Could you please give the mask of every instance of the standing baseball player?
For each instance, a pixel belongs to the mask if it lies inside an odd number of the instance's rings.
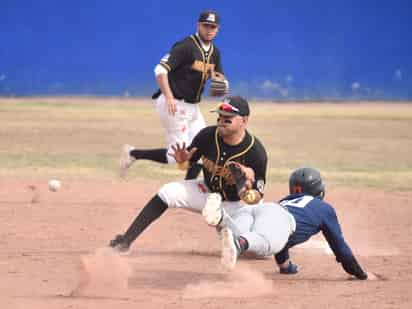
[[[197,32],[174,44],[170,52],[164,56],[154,70],[159,89],[152,97],[156,102],[156,108],[163,126],[166,132],[167,148],[153,149],[138,149],[129,145],[123,146],[120,162],[120,175],[124,178],[129,167],[137,160],[146,159],[166,164],[175,162],[174,156],[170,155],[171,147],[177,143],[189,145],[196,134],[206,125],[198,105],[207,80],[212,77],[211,95],[217,97],[225,95],[228,91],[228,83],[223,74],[219,49],[212,42],[219,30],[219,15],[214,11],[206,11],[201,13],[198,19]],[[188,169],[185,179],[193,179],[197,177],[201,169],[201,163],[195,163]]]
[[[204,207],[208,196],[214,191],[220,198],[223,209],[232,216],[241,231],[249,230],[249,222],[245,221],[241,209],[245,207],[244,202],[251,204],[258,203],[263,195],[266,177],[267,159],[266,151],[260,141],[246,130],[250,112],[248,102],[244,99],[236,96],[227,98],[225,102],[221,103],[215,111],[218,113],[217,126],[210,126],[203,129],[196,135],[191,145],[187,148],[183,145],[172,146],[172,154],[181,169],[187,169],[201,158],[203,163],[203,180],[192,179],[169,183],[161,187],[157,194],[149,201],[125,233],[117,236],[110,242],[110,246],[121,252],[127,251],[134,240],[154,221],[158,218],[169,208],[181,208],[200,213]],[[230,170],[235,170],[243,175],[242,190],[238,190],[239,186]]]
[[[249,230],[245,232],[241,231],[234,220],[219,204],[219,198],[212,195],[208,198],[204,209],[210,216],[205,216],[206,222],[210,225],[222,228],[222,256],[221,263],[229,270],[234,269],[238,256],[248,251],[260,256],[274,255],[277,264],[282,274],[294,274],[298,273],[298,267],[290,261],[289,252],[290,248],[306,241],[321,230],[337,260],[348,274],[355,276],[357,279],[364,280],[368,278],[368,274],[363,271],[343,237],[339,222],[334,208],[323,200],[325,193],[325,187],[319,172],[315,169],[307,167],[295,170],[291,175],[289,181],[289,190],[290,194],[280,201],[280,205],[276,203],[263,203],[258,206],[249,206],[242,209],[242,213],[249,213]],[[243,231],[246,226],[242,226]]]

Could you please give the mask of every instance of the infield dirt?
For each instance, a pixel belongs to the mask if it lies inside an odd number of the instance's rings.
[[[133,166],[127,181],[120,181],[116,173],[118,153],[123,142],[133,143],[133,136],[146,146],[160,146],[162,135],[157,123],[147,128],[139,128],[130,108],[135,102],[105,103],[80,100],[82,112],[73,101],[56,107],[56,99],[45,103],[0,101],[1,145],[0,204],[0,308],[7,308],[206,308],[412,308],[412,262],[412,189],[409,180],[412,173],[410,157],[411,142],[411,108],[407,105],[347,105],[347,116],[341,116],[344,106],[326,105],[293,105],[270,110],[277,122],[276,130],[265,131],[263,125],[254,124],[252,129],[268,144],[272,163],[265,200],[277,200],[287,192],[287,173],[305,158],[305,150],[295,156],[298,147],[284,140],[294,139],[287,129],[302,133],[303,127],[293,125],[297,115],[314,115],[312,120],[304,121],[307,133],[317,123],[315,131],[324,136],[341,135],[331,144],[344,154],[333,152],[332,146],[311,148],[307,155],[324,172],[328,184],[327,199],[336,207],[345,237],[361,264],[366,270],[377,274],[379,281],[349,281],[346,274],[327,249],[320,235],[304,246],[291,250],[292,259],[300,266],[300,273],[294,276],[284,276],[277,272],[272,259],[241,259],[233,273],[227,274],[219,267],[219,242],[216,232],[206,225],[198,214],[170,209],[135,242],[130,255],[119,257],[106,248],[108,241],[127,227],[144,205],[164,182],[183,178],[182,174],[170,167],[163,168],[151,163],[139,163]],[[148,104],[138,110],[142,121],[153,121],[154,112]],[[63,183],[58,192],[49,192],[47,182],[54,175]],[[336,133],[320,130],[328,124],[332,126]],[[257,119],[271,118],[258,110]],[[55,134],[43,135],[51,127],[56,127]],[[94,114],[100,107],[105,113]],[[269,106],[262,103],[258,108]]]

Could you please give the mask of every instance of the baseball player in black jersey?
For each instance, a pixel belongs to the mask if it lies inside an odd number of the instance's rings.
[[[155,68],[155,76],[160,89],[151,97],[156,100],[156,109],[166,133],[167,148],[153,149],[138,149],[129,145],[123,145],[120,161],[120,173],[123,178],[128,169],[136,160],[143,159],[155,161],[161,163],[175,163],[174,157],[169,154],[172,145],[177,143],[189,145],[196,134],[206,125],[198,105],[207,80],[212,76],[218,75],[226,84],[228,89],[228,83],[223,74],[219,49],[212,42],[219,30],[219,15],[214,11],[205,11],[200,14],[197,27],[197,32],[174,44],[170,52],[163,57]],[[186,179],[196,178],[201,168],[200,164],[193,164],[187,172]]]
[[[119,235],[110,242],[110,246],[120,251],[127,251],[134,240],[155,220],[162,215],[167,208],[181,208],[201,213],[208,198],[212,193],[216,193],[222,201],[221,205],[236,223],[241,231],[243,226],[249,230],[249,222],[245,221],[245,215],[242,211],[246,204],[256,204],[262,198],[266,179],[267,155],[262,143],[246,130],[250,113],[248,102],[240,97],[228,97],[226,101],[220,104],[216,110],[218,114],[217,125],[204,128],[196,135],[190,146],[186,148],[184,144],[172,146],[172,154],[181,169],[187,169],[201,158],[203,162],[203,180],[192,179],[169,183],[161,187],[157,194],[149,201],[128,229],[125,234]],[[235,165],[246,176],[248,184],[243,191],[239,191],[234,178],[230,171],[231,165]],[[202,214],[207,217],[207,213]]]

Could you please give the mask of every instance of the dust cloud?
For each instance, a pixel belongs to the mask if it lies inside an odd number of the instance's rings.
[[[201,281],[195,284],[190,284],[186,286],[183,292],[183,298],[189,299],[204,298],[211,298],[209,297],[218,298],[247,298],[260,296],[274,293],[273,281],[265,278],[263,274],[249,268],[243,265],[238,265],[234,271],[228,274],[226,279],[221,281]]]
[[[99,248],[92,254],[81,256],[79,272],[78,284],[71,294],[73,296],[97,296],[112,297],[127,296],[129,288],[128,287],[128,281],[132,273],[131,267],[127,259],[121,256],[111,248],[107,247],[108,248]]]

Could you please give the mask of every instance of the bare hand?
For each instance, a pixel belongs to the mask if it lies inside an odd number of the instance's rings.
[[[367,272],[367,276],[368,276],[367,280],[371,281],[375,281],[380,280],[380,279],[379,275],[376,274],[372,272]]]
[[[372,281],[382,280],[382,276],[381,276],[378,274],[372,272],[368,272],[366,273],[367,275],[367,279],[365,280]],[[350,276],[349,275],[348,280],[363,280],[361,279],[360,279],[354,276]]]
[[[170,115],[174,116],[177,110],[176,103],[175,99],[173,97],[171,98],[166,98],[166,102],[168,109],[169,115]]]
[[[181,147],[179,143],[176,143],[176,145],[172,145],[171,147],[173,151],[173,153],[169,153],[170,156],[174,157],[175,161],[178,163],[182,163],[186,161],[189,161],[192,156],[197,149],[196,147],[193,147],[189,152],[186,148],[186,146],[184,142],[183,143]]]

